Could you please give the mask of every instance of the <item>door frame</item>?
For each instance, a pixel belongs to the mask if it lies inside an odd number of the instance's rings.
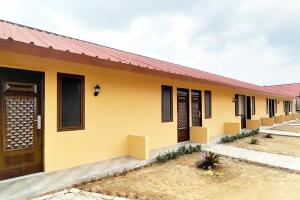
[[[179,141],[179,137],[178,136],[179,136],[178,121],[178,116],[179,112],[178,107],[178,91],[183,91],[187,92],[187,114],[186,112],[187,116],[187,139],[186,141],[190,141],[190,94],[189,89],[185,88],[177,88],[176,93],[177,105],[177,143],[184,142],[186,142],[184,141]]]
[[[39,172],[35,172],[37,173],[44,172],[45,170],[45,154],[44,156],[45,148],[45,73],[46,72],[23,69],[13,68],[5,66],[0,66],[0,72],[17,73],[15,74],[22,75],[26,75],[36,76],[40,85],[40,94],[38,95],[40,99],[40,105],[41,125],[40,134],[41,140],[41,144],[40,151],[41,161],[40,166],[41,164],[41,171]],[[1,104],[3,103],[2,99],[3,97],[3,91],[2,87],[0,87],[1,93],[0,98]],[[13,178],[15,178],[25,176],[30,174],[25,174],[20,176],[12,177]],[[4,83],[0,74],[0,82],[2,82],[0,86]],[[2,111],[0,111],[1,116],[2,118]],[[12,179],[10,178],[6,179],[2,179],[5,180]],[[31,173],[34,174],[36,174],[35,173]]]

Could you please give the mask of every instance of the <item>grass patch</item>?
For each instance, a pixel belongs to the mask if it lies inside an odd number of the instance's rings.
[[[251,136],[256,135],[259,133],[259,129],[256,129],[249,132],[246,132],[239,134],[231,136],[226,136],[222,138],[221,139],[220,143],[222,144],[224,143],[228,143],[233,142],[239,139]]]
[[[156,158],[156,162],[160,163],[164,163],[170,160],[178,158],[178,157],[186,154],[190,154],[194,152],[200,152],[201,150],[201,145],[197,145],[195,146],[189,145],[188,147],[184,146],[179,147],[177,151],[173,151],[162,154],[157,156]]]

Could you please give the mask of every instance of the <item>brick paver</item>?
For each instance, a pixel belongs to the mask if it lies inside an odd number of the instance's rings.
[[[83,191],[76,188],[72,188],[72,189],[60,191],[52,194],[49,194],[38,197],[31,199],[32,200],[126,200],[125,198],[117,197],[110,196],[101,194]]]

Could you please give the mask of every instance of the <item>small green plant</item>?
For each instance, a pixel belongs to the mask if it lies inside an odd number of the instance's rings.
[[[250,144],[258,144],[258,139],[254,138],[252,138],[249,143]]]
[[[269,138],[270,139],[274,137],[270,134],[268,134],[264,136],[266,137],[264,138]]]
[[[225,136],[222,138],[221,139],[220,143],[228,143],[233,142],[239,139],[251,136],[256,135],[259,133],[259,129],[255,129],[257,130],[253,130],[249,132],[244,132],[240,134],[231,136]]]
[[[203,173],[204,176],[211,177],[219,177],[223,175],[224,175],[224,173],[218,172],[217,171],[213,171],[212,169],[208,170],[205,170]]]
[[[201,145],[198,145],[194,146],[190,145],[187,147],[188,146],[183,146],[179,147],[177,151],[171,151],[157,156],[156,158],[156,162],[161,163],[163,163],[173,159],[175,159],[179,156],[185,155],[186,154],[190,154],[194,152],[200,152],[201,150]]]
[[[207,170],[211,170],[217,168],[217,167],[220,162],[219,155],[211,152],[205,153],[203,159],[197,162],[196,165],[199,168]]]

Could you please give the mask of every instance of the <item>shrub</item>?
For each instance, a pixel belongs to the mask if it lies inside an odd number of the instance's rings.
[[[264,136],[266,137],[264,138],[269,138],[270,139],[274,137],[270,134],[268,134]]]
[[[194,152],[200,152],[201,150],[201,145],[197,145],[195,146],[189,145],[188,147],[184,146],[179,147],[177,151],[173,151],[162,154],[157,156],[156,158],[156,162],[161,163],[163,163],[169,160],[175,159],[179,156],[185,155],[186,154],[190,154]]]
[[[258,144],[258,139],[254,138],[253,137],[249,143],[250,144]]]
[[[213,152],[208,152],[207,154],[207,151],[204,155],[203,159],[197,162],[196,164],[198,168],[201,168],[207,170],[215,169],[218,165],[220,161],[219,159],[219,155],[217,154],[211,153]]]
[[[248,132],[244,132],[240,134],[232,136],[225,136],[222,138],[221,139],[220,143],[228,143],[233,142],[239,139],[255,135],[259,133],[259,129],[256,129]]]

